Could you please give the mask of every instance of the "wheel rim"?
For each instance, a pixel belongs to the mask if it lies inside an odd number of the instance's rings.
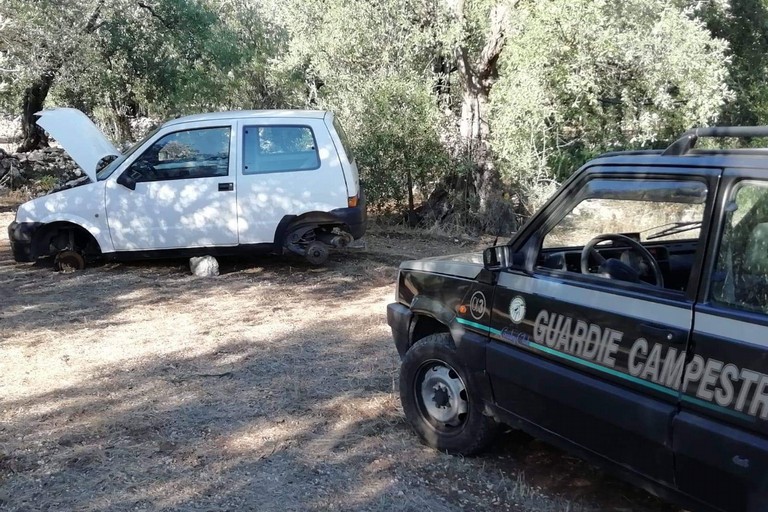
[[[56,256],[56,264],[61,272],[71,272],[81,270],[85,267],[85,262],[83,257],[79,254],[73,251],[63,251]]]
[[[465,422],[468,410],[467,392],[465,384],[457,372],[449,365],[441,361],[429,361],[423,365],[419,371],[415,384],[415,393],[421,414],[428,423],[439,430],[451,430],[460,429]]]

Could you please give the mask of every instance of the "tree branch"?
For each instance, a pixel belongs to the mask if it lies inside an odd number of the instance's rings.
[[[469,59],[468,51],[466,46],[460,46],[455,49],[457,68],[461,76],[465,77],[465,80],[470,81],[474,71],[471,66]]]
[[[168,23],[165,18],[157,13],[152,6],[149,5],[142,1],[138,1],[137,4],[139,7],[149,11],[150,15],[155,18],[159,20],[166,28],[171,29],[173,28],[172,24]]]
[[[503,49],[506,37],[505,27],[510,7],[501,4],[494,7],[491,13],[491,23],[490,32],[485,45],[477,62],[476,67],[478,77],[482,82],[487,80],[496,72],[496,65]],[[512,8],[516,7],[519,1],[512,3]]]
[[[83,29],[83,33],[88,34],[94,32],[98,28],[97,23],[102,9],[105,3],[105,0],[100,0],[97,4]]]

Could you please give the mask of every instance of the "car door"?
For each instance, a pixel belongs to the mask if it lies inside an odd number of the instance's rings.
[[[252,118],[241,121],[239,130],[242,142],[240,154],[241,158],[238,175],[238,202],[237,215],[239,230],[239,240],[241,244],[274,243],[277,226],[284,218],[315,211],[325,212],[348,206],[347,187],[337,151],[321,116],[314,117]]]
[[[228,246],[237,245],[236,193],[234,176],[235,162],[230,156],[235,145],[231,125],[219,124],[190,123],[162,130],[146,144],[146,148],[121,171],[106,183],[106,205],[110,234],[116,251],[136,251]]]
[[[729,511],[768,511],[768,182],[763,171],[725,170],[718,211],[719,228],[709,247],[706,276],[695,311],[690,355],[682,388],[681,412],[675,420],[673,430],[677,482],[681,490],[696,495],[717,508]]]
[[[492,381],[494,397],[499,406],[550,434],[605,457],[627,468],[673,486],[674,468],[669,432],[678,401],[678,383],[682,377],[686,344],[692,320],[693,299],[706,230],[707,213],[717,172],[672,171],[662,174],[650,168],[647,175],[636,168],[623,176],[621,168],[592,170],[563,190],[523,232],[514,249],[527,255],[526,267],[501,271],[495,295],[487,365]],[[597,252],[623,272],[633,270],[641,280],[631,283],[625,275],[598,265],[589,249],[582,265],[582,252],[589,241],[606,234],[620,234],[638,242],[654,257],[666,284],[655,286],[651,262],[644,261],[620,237],[594,246]]]

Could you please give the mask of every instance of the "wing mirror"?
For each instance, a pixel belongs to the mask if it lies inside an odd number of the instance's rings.
[[[118,184],[122,185],[131,190],[136,190],[136,180],[130,176],[129,176],[127,172],[123,172],[116,180]]]
[[[483,253],[484,268],[488,270],[498,270],[512,267],[523,268],[525,263],[525,254],[522,252],[512,252],[509,245],[489,247]]]

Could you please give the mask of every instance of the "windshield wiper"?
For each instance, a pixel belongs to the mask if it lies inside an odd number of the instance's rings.
[[[702,223],[701,221],[690,221],[688,222],[677,222],[669,224],[667,228],[660,231],[660,232],[647,236],[646,240],[652,240],[692,230],[700,228]]]

